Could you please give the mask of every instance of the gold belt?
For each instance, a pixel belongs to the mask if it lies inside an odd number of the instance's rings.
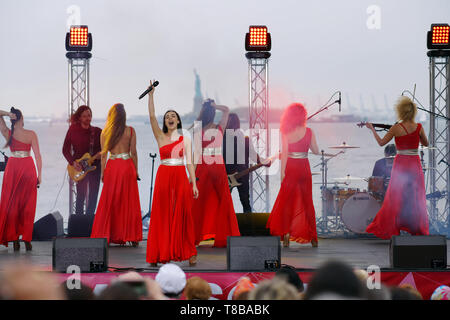
[[[184,166],[184,160],[181,158],[168,158],[166,159],[162,159],[161,161],[161,165],[172,166]]]
[[[308,152],[289,152],[288,155],[289,158],[296,159],[307,159],[308,157]]]
[[[397,150],[397,154],[402,155],[414,156],[419,155],[418,149],[407,149],[405,150]]]
[[[120,159],[127,160],[131,158],[131,157],[129,153],[121,153],[119,154],[111,154],[109,159],[111,160]]]
[[[14,151],[13,153],[12,151],[11,157],[19,158],[23,158],[30,157],[30,152],[28,151]]]
[[[217,156],[222,155],[222,148],[220,147],[216,148],[203,148],[202,152],[204,156]]]

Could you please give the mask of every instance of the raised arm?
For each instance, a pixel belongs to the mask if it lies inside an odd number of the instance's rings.
[[[1,133],[5,138],[7,141],[9,138],[9,129],[6,124],[3,118],[3,116],[8,116],[11,118],[13,115],[15,118],[15,115],[9,112],[0,110],[0,129]]]
[[[216,109],[222,111],[222,116],[220,121],[219,124],[221,127],[224,132],[228,122],[229,113],[229,108],[226,106],[221,105],[217,105],[213,102],[210,104]]]
[[[311,138],[310,149],[313,154],[318,155],[322,155],[322,153],[319,150],[315,134],[314,134],[313,130],[309,129],[311,130]],[[323,155],[328,157],[333,157],[341,153],[344,153],[344,151],[341,151],[335,154],[325,153]]]
[[[162,139],[164,135],[164,134],[160,127],[159,127],[156,115],[153,95],[155,91],[155,86],[148,94],[149,99],[148,102],[148,110],[150,119],[150,123],[152,128],[153,133],[159,145]],[[152,85],[152,83],[150,80],[150,85]]]
[[[394,132],[396,125],[393,125],[382,139],[375,130],[372,124],[370,123],[366,123],[366,127],[370,129],[372,132],[379,146],[383,146],[390,142],[395,135],[394,136]]]
[[[35,132],[33,131],[31,131],[32,137],[32,144],[31,144],[35,157],[38,174],[38,184],[41,184],[42,174],[42,160],[39,145],[38,138]]]

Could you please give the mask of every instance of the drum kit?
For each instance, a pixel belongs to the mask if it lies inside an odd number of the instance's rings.
[[[318,229],[324,233],[335,232],[341,231],[346,232],[350,231],[356,234],[367,234],[365,230],[375,217],[381,207],[388,184],[389,180],[383,177],[376,177],[362,178],[349,175],[331,179],[335,182],[328,182],[328,178],[327,174],[328,168],[328,161],[335,157],[344,151],[350,149],[358,148],[360,147],[347,145],[345,142],[338,146],[332,146],[331,149],[339,149],[342,151],[335,156],[326,158],[322,150],[321,170],[322,176],[321,190],[322,196],[322,218],[318,220]],[[361,190],[357,188],[347,188],[353,182],[364,181],[368,182],[368,190]]]

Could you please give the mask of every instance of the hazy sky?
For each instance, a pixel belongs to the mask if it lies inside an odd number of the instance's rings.
[[[250,24],[266,24],[272,37],[272,56],[269,61],[270,106],[283,107],[293,101],[304,102],[311,111],[316,110],[336,89],[343,92],[343,110],[348,104],[347,95],[355,107],[363,103],[370,107],[373,100],[382,108],[392,105],[404,89],[412,89],[417,83],[417,98],[428,104],[428,58],[426,54],[426,33],[434,22],[450,22],[450,0],[388,0],[266,1],[229,0],[225,1],[201,0],[128,1],[104,0],[0,0],[0,107],[19,106],[26,115],[49,116],[62,116],[67,114],[68,102],[68,69],[64,43],[68,19],[74,17],[66,11],[72,4],[80,8],[81,23],[88,25],[93,37],[93,47],[91,63],[91,104],[95,117],[101,117],[116,102],[123,102],[129,115],[146,114],[146,100],[137,100],[139,95],[146,87],[150,78],[161,81],[155,96],[158,114],[170,107],[175,107],[181,114],[191,111],[194,97],[194,67],[200,75],[202,82],[202,92],[233,108],[248,104],[248,64],[244,54],[244,37]],[[372,4],[376,6],[378,11],[371,11]]]

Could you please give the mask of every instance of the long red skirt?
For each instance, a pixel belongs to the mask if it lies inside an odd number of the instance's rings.
[[[148,263],[165,263],[171,261],[181,261],[186,260],[197,254],[195,243],[195,232],[191,208],[193,196],[192,189],[187,177],[185,166],[170,166],[160,165],[156,174],[154,194],[153,198],[147,245],[147,255],[146,259]]]
[[[32,157],[20,158],[10,157],[4,172],[0,204],[0,243],[8,247],[8,242],[19,240],[20,235],[22,235],[22,240],[28,242],[32,240],[33,227],[36,209],[37,193],[37,178],[36,169]]]
[[[424,177],[420,161],[419,156],[415,156],[397,155],[394,160],[391,177],[382,207],[371,224],[367,227],[366,231],[382,239],[389,239],[394,235],[399,235],[401,230],[407,231],[413,235],[429,235],[429,225],[426,204],[426,195],[424,181]]]
[[[272,235],[283,236],[290,233],[290,240],[300,243],[307,243],[313,240],[317,241],[317,235],[315,215],[312,193],[312,181],[309,161],[306,159],[288,159],[285,173],[285,177],[282,183],[276,200],[266,226]]]
[[[225,166],[223,163],[202,163],[197,166],[196,172],[196,176],[199,180],[197,184],[199,191],[199,197],[194,201],[193,212],[196,230],[196,245],[202,241],[213,238],[215,239],[214,244],[215,247],[227,247],[227,236],[240,236],[239,228],[229,188]]]
[[[121,159],[108,160],[104,173],[104,182],[92,229],[91,238],[107,238],[109,243],[125,244],[127,242],[138,242],[142,240],[142,222],[141,211],[136,172],[132,159],[125,160]]]

